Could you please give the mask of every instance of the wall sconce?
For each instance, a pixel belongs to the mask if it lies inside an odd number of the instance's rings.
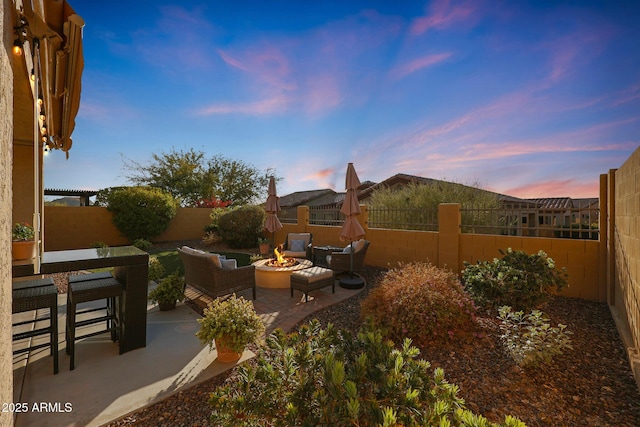
[[[13,47],[13,51],[14,55],[18,56],[22,56],[23,54],[23,47],[22,42],[20,37],[18,37],[14,40]]]

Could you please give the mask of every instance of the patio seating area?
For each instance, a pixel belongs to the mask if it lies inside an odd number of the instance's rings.
[[[60,369],[57,375],[53,375],[50,348],[42,348],[15,355],[13,361],[14,385],[14,401],[28,404],[28,410],[15,414],[15,426],[99,426],[163,399],[182,389],[201,382],[232,368],[234,364],[217,362],[215,349],[211,351],[196,338],[198,314],[185,304],[179,304],[175,310],[160,312],[157,306],[147,304],[147,346],[121,354],[108,333],[77,341],[75,351],[80,361],[73,371],[69,370],[69,360],[66,354],[64,328],[58,330]],[[296,293],[292,299],[289,289],[258,289],[254,306],[266,325],[267,334],[279,327],[286,331],[313,312],[355,295],[361,290],[349,290],[337,286],[333,294],[330,287],[314,291],[306,303],[304,294]],[[193,288],[187,287],[187,298],[199,305],[207,305],[209,297]],[[58,325],[66,325],[66,294],[58,294]],[[14,321],[46,317],[48,309],[15,314]],[[28,340],[14,341],[14,350],[34,344],[39,340],[47,341],[48,337],[38,337],[32,342]],[[253,297],[251,288],[238,293],[250,301]],[[245,351],[238,364],[254,355],[249,351]]]

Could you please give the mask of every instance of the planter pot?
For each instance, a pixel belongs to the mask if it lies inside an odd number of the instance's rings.
[[[176,308],[176,301],[172,301],[174,302],[160,302],[158,303],[160,312],[161,311],[167,311],[172,310]]]
[[[260,244],[259,245],[260,253],[261,255],[265,255],[269,254],[270,250],[270,244],[268,243],[262,243]]]
[[[228,346],[225,343],[225,337],[215,338],[216,349],[218,355],[217,360],[220,362],[227,363],[236,362],[241,358],[242,354],[234,351]]]
[[[35,257],[36,247],[35,241],[12,241],[12,260],[24,260],[31,259]]]

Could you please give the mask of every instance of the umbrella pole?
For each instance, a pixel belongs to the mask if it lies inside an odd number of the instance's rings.
[[[353,241],[351,241],[350,262],[350,266],[349,277],[345,278],[341,278],[339,282],[342,288],[351,289],[359,289],[364,287],[364,280],[359,276],[354,274],[353,269]]]

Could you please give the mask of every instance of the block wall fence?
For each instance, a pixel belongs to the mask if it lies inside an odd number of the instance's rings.
[[[472,263],[500,256],[499,250],[510,248],[531,253],[543,250],[556,261],[556,265],[567,269],[569,276],[569,287],[562,291],[561,295],[608,303],[627,351],[634,374],[640,389],[640,147],[620,168],[600,176],[600,241],[555,238],[474,234],[461,233],[460,204],[443,204],[439,206],[439,232],[368,228],[367,205],[361,205],[361,213],[358,218],[366,233],[366,239],[371,242],[366,259],[368,266],[393,267],[405,262],[424,261],[461,273],[465,261]],[[105,208],[44,206],[44,241],[46,251],[90,247],[97,242],[103,242],[111,246],[130,244],[111,223],[111,215]],[[167,230],[153,241],[197,240],[204,236],[204,227],[210,222],[208,208],[179,208],[175,217]],[[340,226],[322,226],[309,224],[309,207],[302,206],[297,209],[297,224],[287,224],[273,236],[276,243],[283,242],[288,232],[312,232],[314,245],[345,246],[339,239]]]

